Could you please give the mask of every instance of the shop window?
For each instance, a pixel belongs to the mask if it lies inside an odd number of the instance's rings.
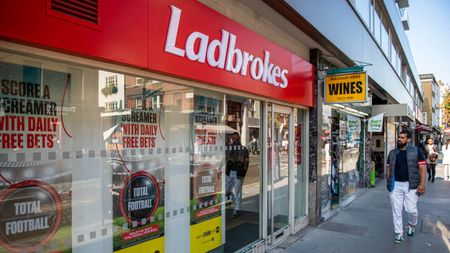
[[[322,166],[320,174],[323,180],[321,188],[322,194],[322,202],[321,206],[324,216],[329,215],[329,211],[337,207],[358,189],[363,181],[363,167],[362,162],[363,146],[363,126],[360,118],[340,111],[329,106],[324,106],[322,141]]]
[[[173,216],[188,218],[189,189],[190,139],[190,114],[185,112],[192,112],[192,97],[184,95],[192,93],[193,89],[162,82],[155,82],[150,79],[38,59],[0,52],[0,78],[2,85],[0,92],[0,192],[2,217],[0,223],[10,229],[2,231],[0,252],[50,251],[70,252],[74,247],[80,252],[111,252],[145,245],[161,252],[167,247],[164,243],[166,235],[177,234],[177,243],[185,249],[189,246],[190,232],[180,234],[172,227],[177,227],[178,220],[167,220],[167,211]],[[23,229],[24,218],[40,223],[40,227],[35,226],[33,231]],[[175,93],[183,94],[181,103],[171,104],[169,98]],[[175,193],[166,189],[167,180],[180,187]],[[155,99],[160,108],[154,108],[151,97]],[[184,201],[183,208],[176,206],[180,201]],[[14,206],[24,206],[18,212]]]
[[[261,175],[262,135],[261,126],[262,120],[261,109],[262,103],[251,99],[235,96],[226,96],[226,110],[225,123],[227,131],[226,136],[226,165],[224,177],[225,181],[226,221],[226,232],[225,236],[226,240],[223,248],[225,252],[235,252],[255,242],[261,238],[260,231],[261,223],[260,207],[262,194]]]
[[[374,10],[374,19],[373,34],[375,38],[375,41],[379,44],[377,45],[381,45],[381,17],[380,13],[381,13],[379,9],[377,7],[375,12]]]
[[[305,159],[305,155],[302,151],[305,147],[306,134],[304,129],[305,123],[305,118],[303,110],[295,110],[294,115],[294,171],[295,203],[295,207],[294,218],[299,218],[303,217],[306,213],[305,209],[307,205],[306,200],[306,189],[305,187],[307,183],[306,176],[306,172],[307,166],[304,161]]]
[[[72,210],[73,197],[72,192],[72,183],[76,176],[72,172],[70,163],[60,151],[72,148],[71,138],[75,133],[72,123],[73,119],[70,115],[81,112],[81,108],[74,102],[72,86],[80,76],[75,73],[71,75],[59,66],[39,61],[35,59],[25,58],[8,53],[0,52],[0,78],[1,82],[0,99],[0,209],[1,216],[0,221],[1,230],[0,243],[0,252],[17,252],[40,248],[50,252],[50,245],[55,245],[60,251],[71,249],[72,245],[72,233],[73,229]],[[30,227],[26,225],[32,222],[36,226]]]
[[[17,251],[70,252],[74,247],[79,252],[109,253],[121,250],[137,250],[141,247],[149,247],[161,252],[204,252],[212,250],[235,252],[262,239],[262,184],[262,101],[179,85],[145,76],[137,76],[116,72],[0,52],[0,201],[0,225],[10,230],[0,230],[1,252]],[[297,176],[296,191],[299,197],[298,202],[304,201],[304,166],[301,155],[303,128],[302,114],[298,112],[295,131]],[[20,222],[31,217],[48,223],[38,232],[19,230]],[[281,153],[287,157],[289,145],[280,138]],[[302,206],[295,210],[296,218],[305,214]],[[14,206],[34,206],[17,211]],[[281,137],[288,138],[286,127]]]
[[[392,67],[393,65],[395,69],[395,62],[396,58],[395,55],[396,53],[395,48],[395,44],[393,39],[390,45],[391,47],[390,52],[391,52],[389,60],[390,60]]]
[[[354,0],[354,2],[352,2],[356,9],[358,13],[361,17],[367,27],[370,27],[370,18],[371,4],[371,0]]]
[[[387,20],[387,18],[384,14],[383,17],[381,25],[381,46],[384,53],[389,60],[391,56],[390,49],[390,41],[391,43],[389,32],[389,28]]]
[[[234,252],[260,239],[260,219],[261,165],[260,138],[261,106],[260,102],[241,97],[230,96],[215,92],[196,89],[193,94],[187,93],[183,96],[193,98],[193,108],[190,114],[190,124],[192,152],[190,166],[191,183],[190,204],[191,211],[190,220],[190,238],[191,252],[201,252],[213,250],[220,252]],[[203,237],[210,237],[215,239],[205,244]],[[212,233],[204,234],[205,228]]]

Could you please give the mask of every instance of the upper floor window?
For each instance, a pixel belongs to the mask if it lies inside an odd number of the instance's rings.
[[[374,13],[374,23],[372,31],[376,41],[379,44],[381,44],[381,23],[380,12],[377,7],[376,10]]]
[[[383,51],[388,58],[389,60],[390,58],[390,45],[389,30],[385,24],[384,23],[386,22],[382,22],[381,29],[381,46]]]
[[[366,26],[370,27],[371,23],[370,21],[371,11],[371,0],[355,0],[352,2],[355,8],[356,9],[363,20],[365,22]]]

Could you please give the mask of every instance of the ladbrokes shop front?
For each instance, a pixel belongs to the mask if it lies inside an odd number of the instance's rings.
[[[308,108],[313,106],[314,67],[300,56],[309,52],[294,53],[204,5],[195,1],[33,1],[19,0],[1,2],[0,31],[0,252],[208,252],[263,251],[271,248],[291,234],[307,225],[307,156]],[[235,14],[245,16],[244,10]]]

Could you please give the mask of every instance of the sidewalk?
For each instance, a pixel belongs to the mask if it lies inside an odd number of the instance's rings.
[[[370,253],[413,252],[422,253],[426,252],[441,253],[450,252],[450,181],[443,181],[442,165],[438,166],[437,174],[435,183],[427,182],[426,195],[420,197],[418,204],[419,212],[419,220],[416,230],[416,235],[412,238],[407,238],[405,228],[405,241],[401,244],[393,243],[394,235],[392,217],[388,194],[385,185],[385,180],[379,181],[375,188],[370,189],[321,225],[311,230],[287,247],[274,249],[273,252],[295,253],[299,252],[330,253]],[[404,224],[406,227],[406,213],[404,213]]]

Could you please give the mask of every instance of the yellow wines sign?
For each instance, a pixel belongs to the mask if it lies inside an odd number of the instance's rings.
[[[334,75],[330,75],[326,76],[325,85],[325,103],[342,103],[367,102],[367,79],[366,72],[360,72],[356,73],[350,73]]]

